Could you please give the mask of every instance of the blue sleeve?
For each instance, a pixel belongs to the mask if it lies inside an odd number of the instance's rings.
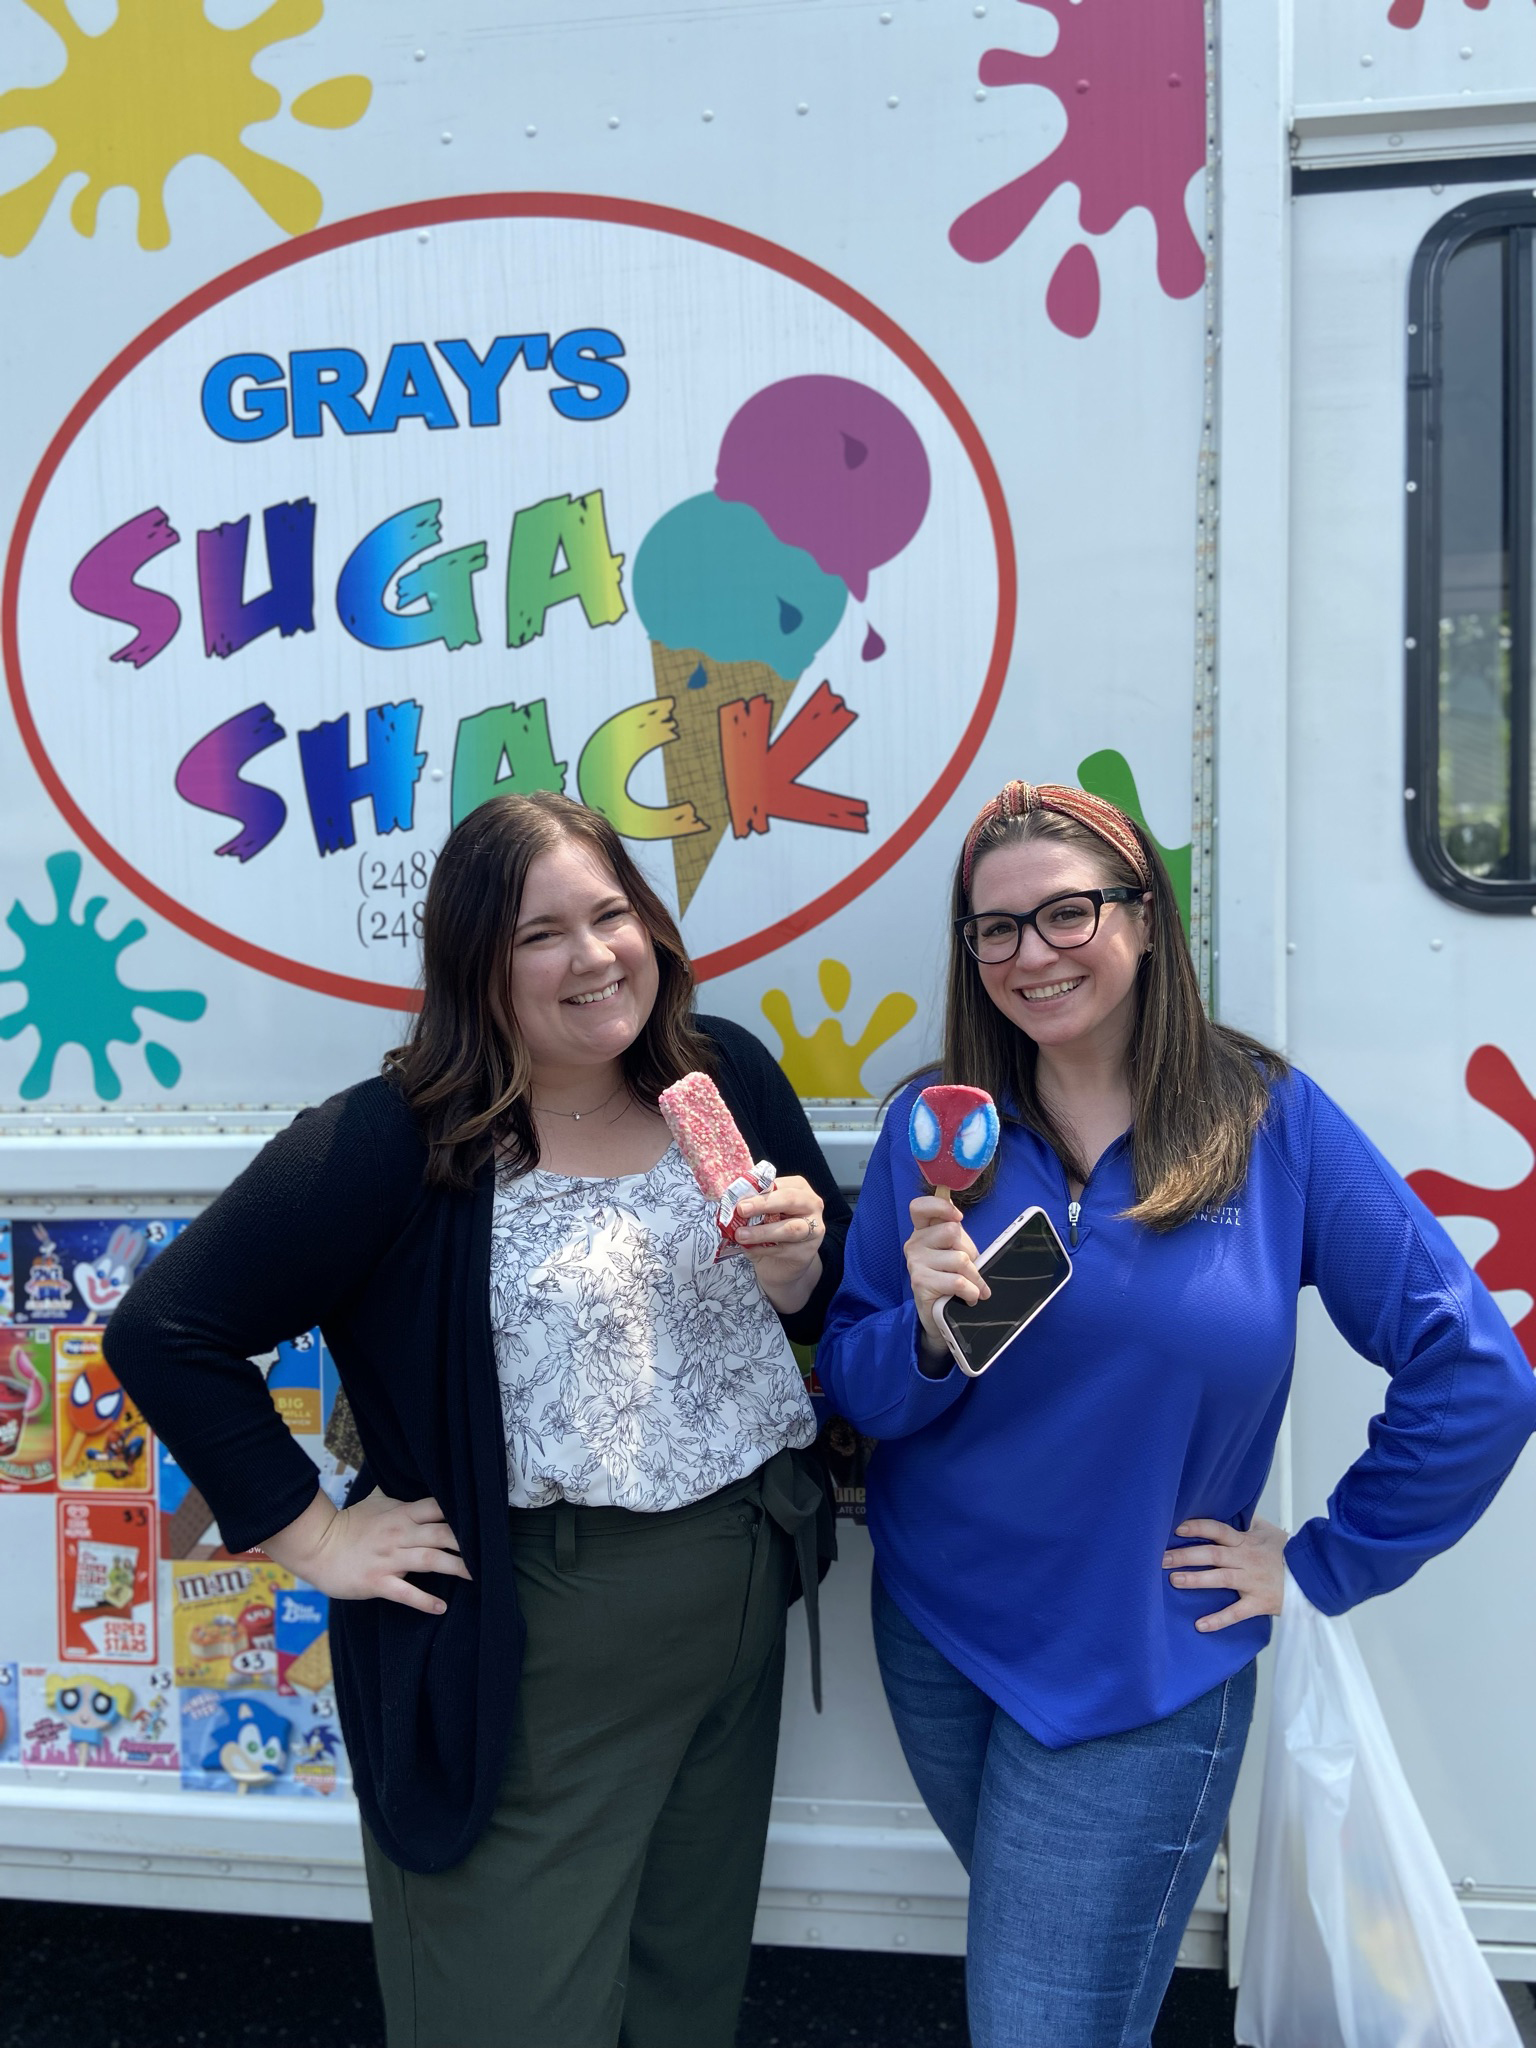
[[[1288,1151],[1305,1201],[1302,1284],[1315,1284],[1332,1321],[1351,1346],[1390,1374],[1383,1410],[1369,1425],[1367,1449],[1338,1483],[1324,1515],[1305,1523],[1287,1546],[1287,1562],[1309,1600],[1331,1615],[1404,1583],[1423,1563],[1459,1540],[1486,1509],[1536,1426],[1536,1377],[1493,1299],[1435,1219],[1355,1125],[1312,1083],[1298,1074],[1287,1084]]]
[[[835,1410],[868,1435],[888,1439],[911,1434],[942,1415],[966,1390],[970,1381],[954,1366],[939,1380],[923,1375],[918,1366],[918,1321],[902,1248],[911,1228],[905,1197],[900,1195],[893,1172],[893,1132],[905,1134],[911,1091],[898,1098],[884,1120],[863,1182],[847,1241],[842,1285],[834,1299],[816,1357],[816,1370]]]

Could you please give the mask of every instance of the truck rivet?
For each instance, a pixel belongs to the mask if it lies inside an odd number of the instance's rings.
[[[887,100],[887,104],[888,108],[894,110],[899,106],[899,97],[896,95],[890,95]]]
[[[414,53],[414,60],[419,63],[425,61],[427,53],[424,48],[418,48]]]
[[[1297,950],[1295,942],[1286,942],[1286,953],[1293,956]]]
[[[803,116],[809,113],[809,105],[804,102],[799,102],[796,108],[797,115]]]
[[[1410,651],[1416,650],[1418,644],[1415,636],[1408,636],[1405,640],[1405,648]]]
[[[904,1933],[898,1932],[894,1937],[894,1945],[899,1946],[904,1946],[908,1945],[908,1936]]]
[[[818,1893],[813,1893],[808,1895],[808,1902],[811,1907],[815,1908],[819,1908],[823,1902],[822,1895]]]
[[[712,110],[707,109],[702,112],[702,120],[706,123],[711,123],[715,118]]]
[[[1418,487],[1416,481],[1409,480],[1406,485],[1406,491],[1410,494],[1416,493]]]
[[[978,87],[975,91],[974,97],[977,102],[984,102],[987,97],[987,90],[983,87]]]
[[[1443,183],[1435,183],[1430,187],[1432,194],[1438,195],[1443,194],[1444,188]]]
[[[890,25],[893,18],[889,10],[881,13],[879,18],[882,25]]]
[[[1409,787],[1404,790],[1404,797],[1406,801],[1415,801],[1417,793],[1415,788]]]
[[[1430,941],[1430,946],[1431,950],[1438,951],[1443,950],[1444,943],[1442,939],[1437,938]]]
[[[1374,61],[1373,56],[1369,54],[1362,54],[1360,61],[1361,66],[1365,68],[1371,67]]]
[[[530,139],[536,137],[538,131],[536,125],[530,124],[525,127],[525,136]]]
[[[453,139],[451,131],[443,131],[441,137],[441,142],[445,145],[451,144]]]
[[[1459,55],[1462,60],[1470,60],[1474,54],[1472,46],[1462,46],[1459,51]]]
[[[430,242],[430,230],[423,229],[418,231],[417,239],[420,244],[426,244]]]
[[[620,125],[620,118],[616,115],[611,115],[608,120],[608,127],[612,130],[616,130]]]
[[[1389,134],[1388,139],[1389,147],[1401,147],[1404,138],[1399,134]]]

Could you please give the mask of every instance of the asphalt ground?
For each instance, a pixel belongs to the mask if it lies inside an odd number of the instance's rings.
[[[0,1900],[0,2048],[384,2048],[382,2017],[373,1975],[370,1930],[360,1925]],[[754,1953],[737,2048],[966,2048],[962,1966],[957,1958],[760,1947]],[[1180,1972],[1173,1983],[1155,2039],[1157,2048],[1231,2048],[1233,1997],[1218,1972]]]

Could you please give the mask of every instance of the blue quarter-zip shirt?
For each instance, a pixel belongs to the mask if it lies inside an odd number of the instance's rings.
[[[1389,1373],[1384,1409],[1321,1515],[1290,1539],[1286,1560],[1307,1597],[1329,1614],[1402,1583],[1427,1559],[1455,1542],[1486,1508],[1536,1424],[1536,1380],[1501,1312],[1437,1222],[1354,1124],[1306,1075],[1295,1072],[1275,1085],[1244,1184],[1229,1201],[1163,1235],[1122,1220],[1135,1198],[1128,1137],[1100,1158],[1081,1197],[1070,1282],[983,1377],[926,1378],[918,1369],[918,1326],[903,1254],[912,1196],[926,1191],[905,1137],[916,1083],[891,1105],[868,1168],[816,1367],[834,1408],[880,1442],[868,1472],[868,1518],[882,1580],[908,1618],[966,1675],[1043,1743],[1052,1748],[1146,1724],[1175,1712],[1239,1669],[1269,1640],[1267,1617],[1204,1634],[1193,1623],[1234,1596],[1172,1588],[1160,1561],[1179,1523],[1198,1516],[1247,1527],[1265,1481],[1291,1383],[1299,1290],[1313,1284],[1346,1341]],[[1035,1203],[1070,1240],[1069,1191],[1061,1161],[1037,1135],[1005,1120],[995,1187],[965,1218],[979,1248]]]

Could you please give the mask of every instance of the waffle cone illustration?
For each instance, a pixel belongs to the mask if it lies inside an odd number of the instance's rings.
[[[772,702],[771,731],[775,731],[797,684],[760,660],[718,661],[696,649],[675,650],[653,639],[651,647],[656,696],[671,699],[678,738],[661,750],[669,804],[691,803],[707,829],[672,840],[679,918],[685,913],[730,822],[721,754],[719,713],[723,706],[741,699],[765,696]]]

